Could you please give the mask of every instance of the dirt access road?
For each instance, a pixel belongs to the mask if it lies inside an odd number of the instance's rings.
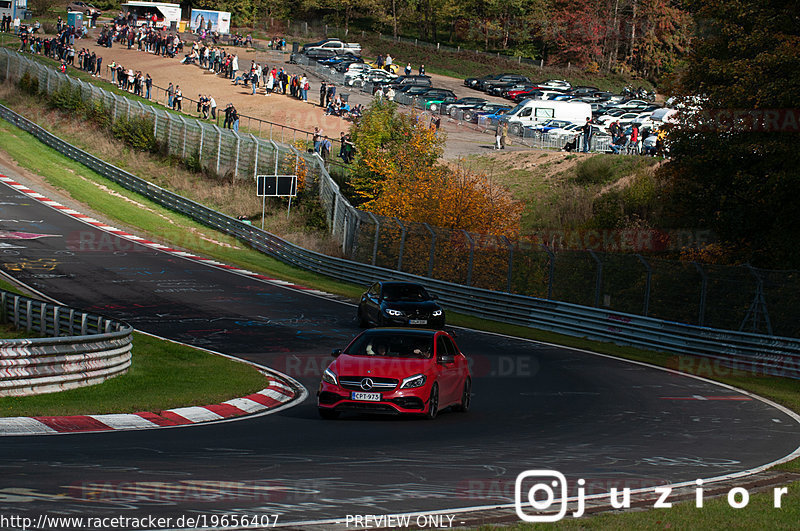
[[[214,97],[220,111],[229,103],[233,103],[240,114],[308,131],[317,126],[332,139],[338,139],[341,131],[348,132],[351,123],[337,117],[324,115],[324,111],[318,104],[321,79],[309,74],[311,88],[308,102],[303,102],[289,96],[274,94],[266,96],[262,87],[254,96],[251,89],[232,85],[231,81],[197,66],[179,64],[184,55],[169,58],[159,56],[115,43],[112,49],[96,45],[96,36],[98,29],[90,31],[89,37],[76,41],[76,50],[87,48],[103,58],[103,78],[109,80],[108,65],[115,61],[124,67],[150,74],[154,85],[153,98],[166,105],[164,93],[154,87],[166,88],[171,83],[180,86],[184,97],[196,100],[199,94],[209,94]],[[473,154],[489,154],[493,151],[494,136],[492,131],[485,131],[472,124],[462,125],[444,116],[440,126],[447,136],[444,158],[457,159]],[[304,67],[288,63],[288,54],[284,52],[264,51],[231,46],[225,48],[230,53],[238,53],[240,69],[249,68],[251,61],[288,70],[292,74],[306,73]],[[433,75],[433,86],[451,89],[459,96],[482,95],[464,87],[463,80]],[[368,104],[370,100],[369,96],[356,90],[347,90],[352,103]],[[184,99],[183,112],[197,117],[196,107]],[[527,148],[513,145],[510,150],[527,150]],[[424,113],[423,120],[429,120],[429,114]],[[498,98],[489,98],[495,101],[505,101]]]

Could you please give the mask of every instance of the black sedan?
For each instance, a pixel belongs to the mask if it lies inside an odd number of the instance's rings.
[[[424,287],[416,283],[395,281],[381,281],[375,283],[362,295],[358,308],[358,318],[360,326],[367,327],[372,325],[383,326],[406,326],[443,329],[445,322],[445,314],[435,297],[428,293]]]

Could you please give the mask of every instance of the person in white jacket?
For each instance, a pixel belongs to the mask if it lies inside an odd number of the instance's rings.
[[[239,54],[235,54],[232,60],[231,65],[231,79],[234,79],[239,68],[238,55]]]

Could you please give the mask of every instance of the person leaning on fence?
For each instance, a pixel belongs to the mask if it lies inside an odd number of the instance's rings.
[[[583,135],[583,143],[584,141],[583,150],[584,153],[588,153],[591,149],[591,142],[593,131],[593,126],[590,118],[586,117],[586,123],[581,128]]]

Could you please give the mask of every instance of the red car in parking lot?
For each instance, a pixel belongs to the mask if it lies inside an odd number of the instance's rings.
[[[380,328],[363,331],[343,350],[335,350],[332,355],[336,358],[324,371],[317,395],[319,414],[326,419],[336,418],[343,412],[398,414],[421,414],[430,419],[435,418],[441,410],[449,407],[457,411],[468,411],[471,400],[471,380],[467,360],[449,333],[440,330]]]

